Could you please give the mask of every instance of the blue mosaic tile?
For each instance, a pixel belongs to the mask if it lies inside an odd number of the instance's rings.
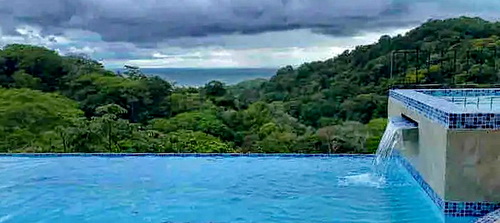
[[[426,193],[429,197],[440,210],[444,211],[444,202],[442,198],[436,193],[435,192],[427,182],[423,179],[419,173],[408,160],[401,155],[399,151],[395,150],[394,149],[393,154],[393,155],[396,161],[400,163],[410,174]]]
[[[396,161],[400,163],[410,174],[426,193],[429,197],[434,203],[444,214],[448,216],[465,217],[481,217],[497,209],[500,209],[500,203],[482,202],[466,202],[446,201],[441,198],[422,177],[419,173],[408,160],[401,155],[399,151],[393,150],[393,155]]]
[[[446,128],[451,129],[500,129],[500,113],[496,113],[491,111],[487,112],[479,110],[474,110],[466,109],[456,104],[441,98],[435,96],[438,95],[457,95],[461,94],[470,95],[496,95],[500,96],[500,89],[462,89],[458,90],[391,90],[389,93],[390,100],[396,101],[403,104],[406,107],[421,114],[431,120],[442,125]]]
[[[484,216],[489,213],[499,208],[500,208],[500,203],[480,202],[456,202],[448,201],[446,202],[445,203],[445,213],[446,215],[463,217],[464,216],[472,216],[479,217]]]
[[[476,223],[494,223],[500,221],[500,209],[499,209],[495,211],[490,213],[476,221]]]

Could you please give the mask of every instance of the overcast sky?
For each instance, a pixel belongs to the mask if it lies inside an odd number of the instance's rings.
[[[289,64],[296,65],[309,61],[327,59],[345,50],[360,44],[372,43],[384,34],[394,35],[403,33],[429,19],[454,17],[463,15],[472,16],[480,16],[486,19],[495,20],[499,19],[500,0],[0,0],[0,44],[23,43],[42,45],[56,50],[63,54],[74,53],[83,53],[103,62],[108,68],[116,68],[128,64],[144,67],[277,67]]]

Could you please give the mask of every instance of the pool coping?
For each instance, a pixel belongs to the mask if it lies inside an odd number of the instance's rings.
[[[407,89],[403,90],[399,89],[389,91],[389,99],[394,100],[415,111],[423,115],[427,118],[442,125],[448,129],[475,129],[496,130],[500,129],[500,112],[486,112],[478,110],[464,110],[458,105],[441,98],[430,95],[422,92],[429,91],[439,91],[434,89]],[[475,89],[474,92],[489,91],[500,92],[500,89],[484,89],[479,90]],[[470,91],[473,89],[456,89],[457,92],[464,91]]]
[[[313,154],[291,153],[0,153],[0,157],[371,157],[369,158],[375,157],[375,154]]]

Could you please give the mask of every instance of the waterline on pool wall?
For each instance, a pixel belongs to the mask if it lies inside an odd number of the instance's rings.
[[[487,96],[500,95],[500,89],[464,89],[453,90],[391,90],[389,99],[388,112],[389,117],[407,116],[418,123],[418,139],[395,148],[395,157],[411,174],[444,213],[451,216],[482,216],[500,207],[500,149],[500,132],[495,130],[500,130],[500,110],[492,110],[484,111],[464,106],[443,98],[446,94],[460,95]]]

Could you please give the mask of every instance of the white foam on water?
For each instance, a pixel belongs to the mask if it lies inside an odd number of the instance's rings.
[[[344,177],[339,180],[339,185],[344,186],[356,186],[373,187],[380,188],[385,186],[386,182],[385,177],[374,175],[376,174],[368,173],[362,173],[364,174],[359,174],[347,176]]]

